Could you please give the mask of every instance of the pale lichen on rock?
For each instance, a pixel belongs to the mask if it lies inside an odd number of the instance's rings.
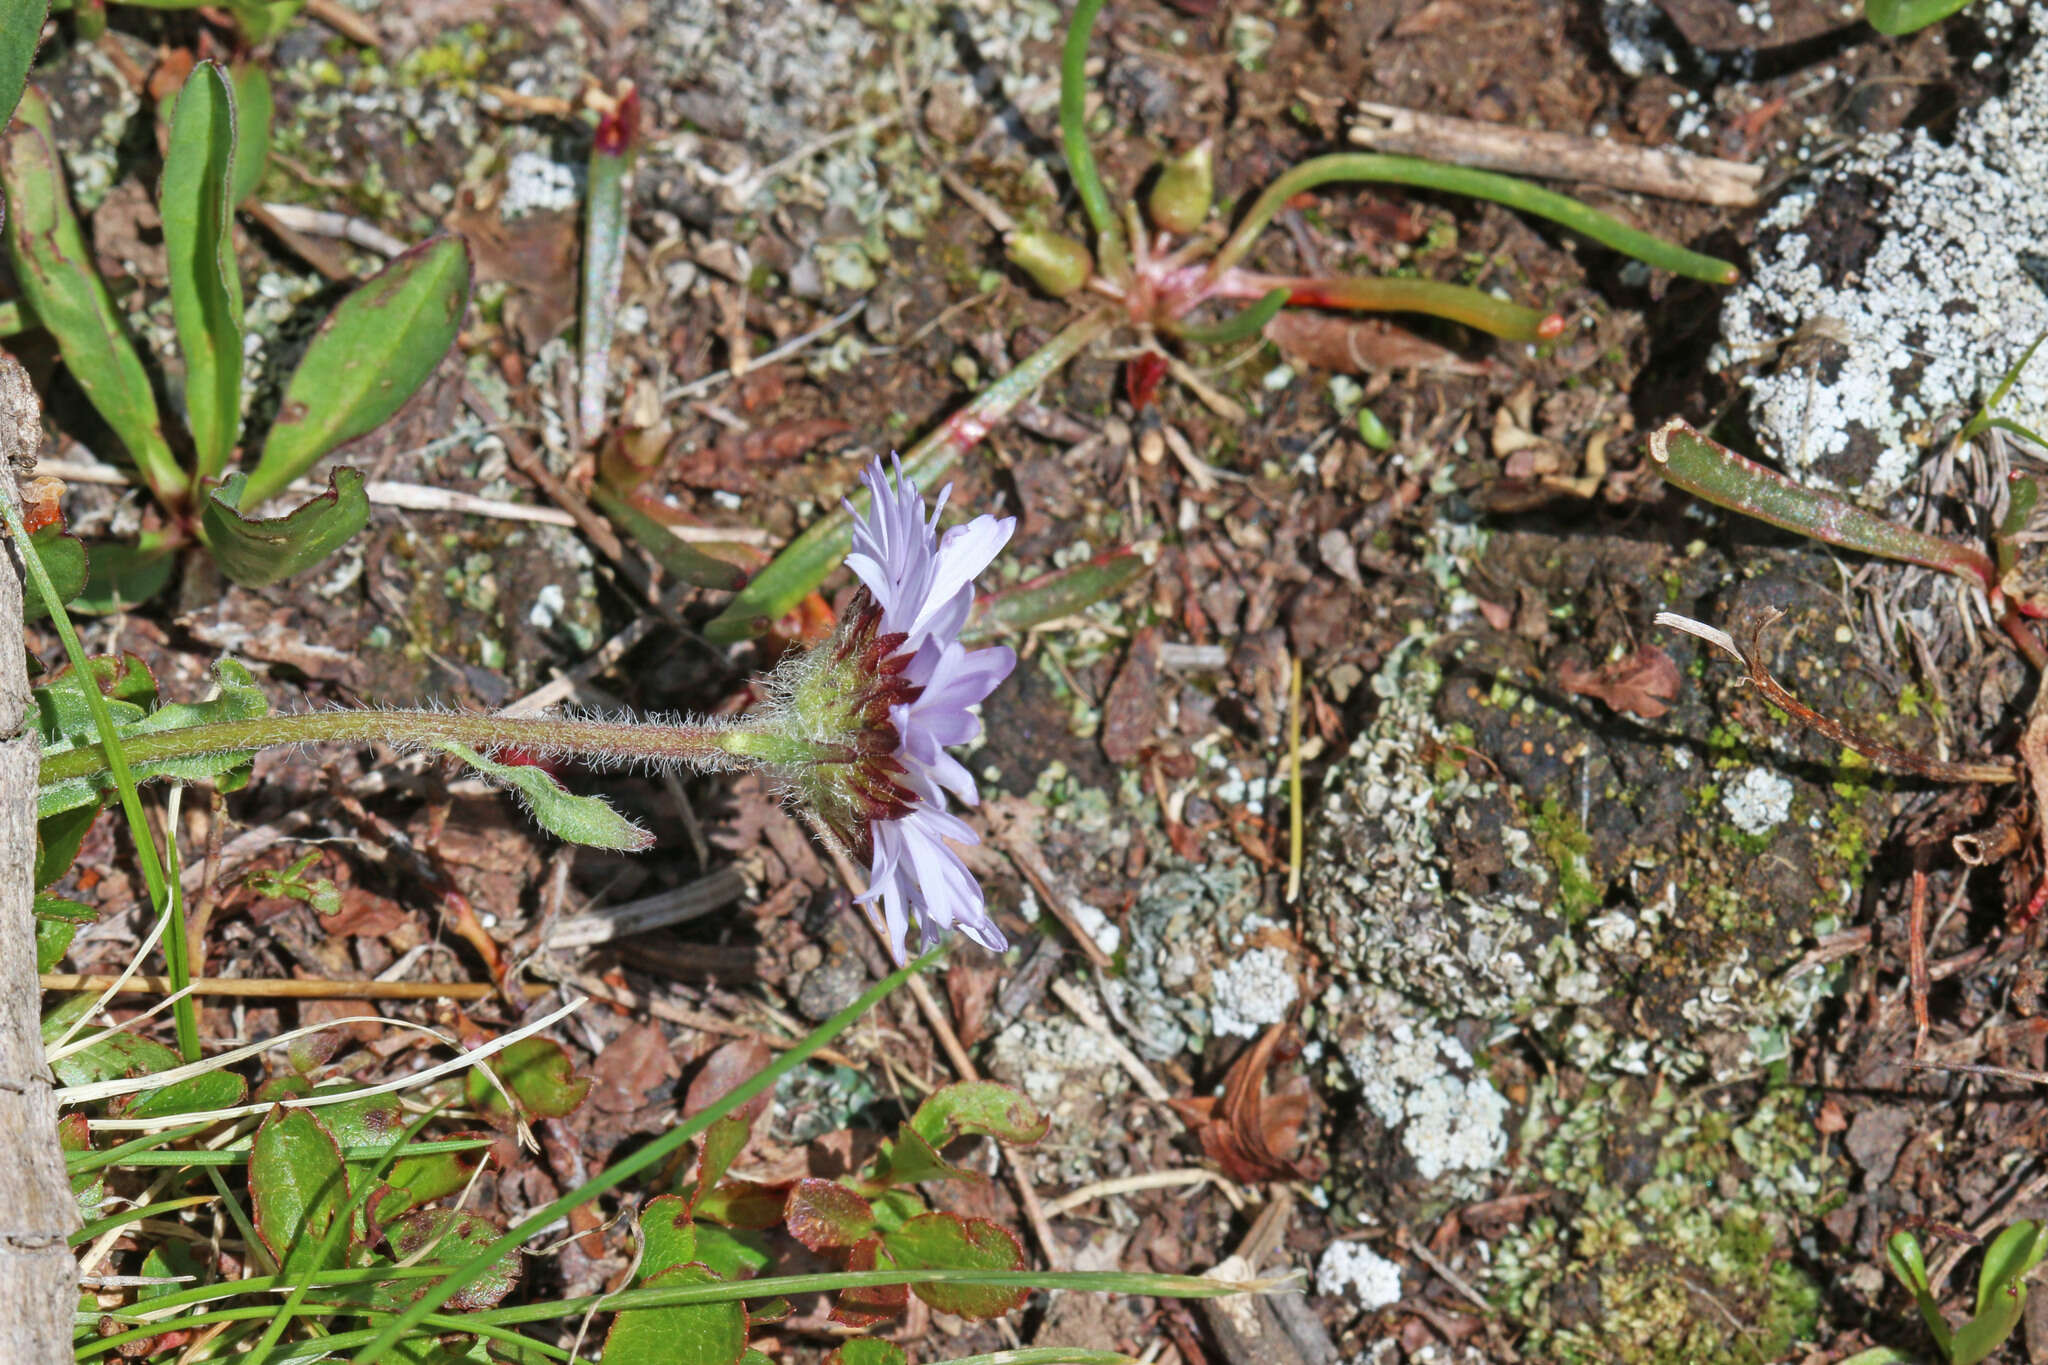
[[[2048,236],[2048,199],[2039,192],[2048,175],[2048,44],[2040,44],[2012,66],[2009,89],[1963,118],[1951,142],[1925,131],[1872,136],[1808,187],[1784,196],[1764,219],[1752,275],[1722,306],[1723,339],[1713,362],[1723,368],[1765,361],[1763,372],[1747,376],[1753,422],[1768,452],[1805,480],[1885,499],[1902,489],[1941,431],[1983,397],[2048,327],[2048,304],[2038,252]],[[2001,411],[2036,430],[2048,417],[2048,365],[2023,372]]]

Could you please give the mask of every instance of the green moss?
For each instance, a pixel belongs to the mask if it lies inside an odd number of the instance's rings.
[[[1566,923],[1574,926],[1584,923],[1603,902],[1603,890],[1591,873],[1588,858],[1593,844],[1589,834],[1555,797],[1546,798],[1528,822],[1537,847],[1556,872],[1557,910]]]
[[[1804,1092],[1788,1088],[1768,1092],[1747,1112],[1718,1108],[1722,1098],[1686,1096],[1633,1081],[1563,1099],[1549,1079],[1541,1085],[1522,1134],[1524,1149],[1563,1209],[1532,1220],[1497,1246],[1491,1280],[1494,1301],[1526,1330],[1522,1356],[1567,1365],[1739,1365],[1777,1360],[1816,1331],[1821,1303],[1818,1285],[1785,1258],[1794,1240],[1840,1199],[1845,1174],[1813,1132]]]

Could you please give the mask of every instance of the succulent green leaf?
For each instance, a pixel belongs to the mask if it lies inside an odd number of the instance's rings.
[[[1943,1355],[1950,1355],[1952,1333],[1930,1286],[1921,1249],[1917,1239],[1910,1231],[1902,1230],[1888,1238],[1886,1249],[1888,1262],[1893,1272],[1912,1295],[1926,1325]]]
[[[648,552],[671,578],[698,587],[729,591],[739,589],[746,581],[746,573],[736,565],[714,557],[677,538],[662,523],[599,483],[590,489],[590,499],[603,514]]]
[[[610,1365],[736,1365],[747,1348],[748,1322],[743,1301],[730,1301],[630,1310],[618,1313],[607,1337],[602,1358]],[[645,1283],[650,1288],[716,1283],[721,1278],[702,1264],[675,1265]]]
[[[564,1118],[580,1105],[593,1083],[590,1076],[573,1076],[573,1064],[560,1045],[544,1037],[530,1037],[510,1045],[491,1059],[491,1066],[527,1114],[540,1117]],[[469,1103],[489,1116],[505,1116],[504,1096],[473,1068],[466,1074]]]
[[[459,238],[440,235],[399,256],[345,298],[321,326],[286,387],[279,416],[267,436],[259,463],[237,495],[236,507],[250,510],[277,494],[336,446],[369,432],[394,415],[436,368],[455,338],[468,301],[471,267],[467,245]]]
[[[444,1209],[429,1209],[410,1212],[393,1221],[388,1231],[389,1242],[402,1261],[424,1253],[432,1263],[458,1263],[490,1246],[501,1231],[486,1218],[467,1212]],[[496,1306],[516,1285],[520,1277],[520,1253],[515,1251],[498,1260],[487,1273],[467,1285],[446,1304],[454,1312],[476,1311]],[[407,1302],[425,1287],[423,1282],[414,1282],[414,1293],[405,1296]]]
[[[1022,1247],[1015,1235],[993,1221],[935,1211],[915,1219],[882,1236],[883,1243],[898,1264],[907,1269],[1021,1270],[1026,1266]],[[913,1285],[911,1290],[936,1309],[976,1319],[995,1317],[1021,1306],[1030,1294],[1026,1288],[976,1284],[933,1283]]]
[[[241,287],[232,241],[233,193],[237,140],[237,112],[228,73],[212,61],[196,63],[178,98],[170,129],[159,195],[174,320],[185,362],[187,418],[197,453],[196,475],[202,480],[214,477],[228,463],[240,434],[243,315]]]
[[[1122,549],[1101,553],[1086,561],[1002,590],[978,601],[973,616],[960,638],[968,645],[1010,633],[1020,633],[1042,623],[1073,615],[1096,603],[1117,595],[1148,568],[1142,555],[1133,550]]]
[[[2027,1288],[2023,1282],[2007,1280],[1998,1283],[1975,1315],[1954,1332],[1948,1351],[1950,1365],[1977,1365],[2000,1347],[2019,1324],[2025,1307]]]
[[[25,90],[16,117],[0,137],[0,189],[4,189],[7,207],[4,231],[8,252],[22,295],[53,336],[74,379],[128,451],[157,497],[175,507],[184,501],[190,482],[166,443],[150,379],[99,274],[72,208],[51,132],[51,107],[32,85]]]
[[[329,1266],[318,1263],[330,1225],[349,1207],[349,1182],[338,1144],[311,1110],[279,1107],[265,1117],[251,1146],[248,1180],[256,1230],[284,1276],[294,1280]],[[337,1243],[328,1251],[338,1265],[344,1249]]]
[[[127,610],[154,597],[169,583],[179,561],[177,549],[162,543],[97,542],[90,550],[91,573],[77,595],[67,604],[73,614],[102,615]]]
[[[638,852],[652,846],[654,836],[597,797],[572,795],[546,770],[530,765],[503,764],[487,759],[463,745],[450,742],[437,746],[485,776],[513,788],[534,820],[558,837],[572,843],[617,851]]]
[[[1993,1306],[2003,1286],[2020,1283],[2048,1252],[2048,1225],[2035,1220],[2023,1220],[2008,1227],[1997,1236],[1986,1251],[1979,1276],[1976,1311],[1980,1316]]]
[[[673,1267],[697,1260],[698,1227],[691,1219],[690,1204],[682,1195],[669,1194],[657,1197],[643,1207],[639,1218],[642,1252],[634,1283],[639,1284]]]
[[[32,533],[32,539],[62,602],[68,604],[77,598],[86,586],[89,577],[88,556],[83,541],[52,524]],[[32,580],[24,584],[23,619],[25,623],[32,623],[50,616],[50,607],[44,598],[39,584]]]
[[[235,154],[230,196],[230,206],[244,204],[255,194],[268,167],[275,107],[272,86],[264,65],[254,61],[241,61],[233,69],[231,75],[237,121]]]
[[[835,1181],[806,1177],[791,1188],[786,1209],[786,1219],[790,1234],[812,1251],[851,1247],[874,1233],[876,1224],[873,1211],[867,1200]]]
[[[367,524],[369,505],[361,472],[343,467],[331,472],[328,489],[282,517],[251,519],[236,509],[253,505],[244,493],[245,476],[237,471],[209,495],[202,510],[202,525],[214,557],[227,577],[244,586],[261,587],[280,582],[323,561]]]
[[[32,66],[48,11],[47,0],[17,0],[0,15],[0,122],[10,117],[21,97],[28,72]]]
[[[604,433],[612,345],[622,283],[628,222],[626,182],[637,140],[639,98],[630,88],[613,111],[607,112],[594,135],[586,185],[586,213],[579,343],[580,348],[578,418],[580,435],[586,443],[594,443]]]
[[[957,1136],[991,1136],[1007,1143],[1031,1144],[1042,1140],[1049,1130],[1050,1122],[1022,1092],[997,1083],[976,1081],[948,1084],[925,1098],[911,1119],[911,1125],[936,1151]]]

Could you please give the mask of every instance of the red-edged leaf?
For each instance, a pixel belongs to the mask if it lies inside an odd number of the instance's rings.
[[[726,1181],[717,1186],[696,1202],[693,1212],[698,1219],[737,1229],[765,1229],[781,1223],[786,1203],[787,1185],[770,1185],[747,1181]]]
[[[905,1269],[1024,1270],[1024,1252],[1016,1236],[994,1221],[936,1212],[916,1218],[884,1236],[885,1249]],[[1030,1295],[1028,1289],[988,1285],[932,1283],[912,1286],[914,1292],[934,1308],[973,1319],[992,1318],[1020,1307]]]
[[[885,1185],[901,1185],[939,1179],[979,1179],[978,1174],[949,1165],[910,1122],[900,1124],[896,1139],[885,1142],[874,1164],[876,1182]]]
[[[571,1059],[558,1044],[544,1037],[529,1037],[509,1046],[489,1060],[492,1067],[528,1116],[565,1118],[579,1106],[591,1088],[592,1077],[574,1075]],[[469,1101],[488,1116],[501,1119],[505,1117],[504,1095],[474,1068],[468,1074]]]
[[[698,1172],[691,1201],[692,1208],[720,1183],[733,1162],[745,1148],[751,1126],[748,1120],[735,1113],[725,1116],[713,1124],[704,1134]]]
[[[836,1182],[813,1178],[798,1180],[789,1193],[785,1216],[790,1233],[812,1251],[850,1247],[873,1234],[876,1225],[873,1211],[867,1200]]]
[[[501,1232],[491,1221],[475,1214],[445,1208],[409,1211],[392,1222],[388,1233],[391,1247],[402,1261],[425,1251],[429,1263],[462,1264],[495,1241]],[[494,1307],[516,1286],[521,1274],[521,1254],[515,1249],[447,1301],[447,1311],[468,1312]],[[430,1281],[414,1281],[415,1290],[406,1300],[416,1297]]]
[[[908,1357],[902,1348],[892,1343],[872,1338],[858,1338],[843,1343],[826,1358],[825,1365],[908,1365]]]
[[[976,1081],[945,1085],[925,1099],[911,1119],[911,1126],[936,1150],[956,1136],[993,1136],[1008,1144],[1032,1144],[1044,1138],[1051,1123],[1022,1092],[997,1083]]]
[[[858,1328],[886,1321],[902,1312],[908,1303],[908,1287],[900,1284],[851,1288],[841,1291],[830,1315],[833,1321]],[[878,1238],[870,1238],[855,1245],[848,1252],[845,1268],[850,1271],[865,1271],[896,1268],[896,1262]]]

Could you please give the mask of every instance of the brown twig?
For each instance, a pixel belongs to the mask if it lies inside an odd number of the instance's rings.
[[[1771,676],[1764,664],[1763,633],[1784,615],[1778,609],[1764,609],[1751,620],[1744,645],[1739,646],[1725,631],[1675,613],[1659,612],[1654,623],[1686,632],[1719,648],[1743,666],[1749,682],[1773,704],[1797,722],[1854,751],[1889,772],[1949,783],[2009,783],[2018,780],[2018,766],[2011,760],[1946,761],[1908,752],[1854,731],[1847,726],[1804,705]],[[2042,733],[2044,748],[2048,748],[2048,727]]]
[[[493,996],[495,988],[484,983],[387,982],[372,980],[237,978],[193,978],[190,983],[196,995],[228,997],[309,999],[431,999],[480,1000]],[[42,989],[69,992],[101,992],[113,987],[119,978],[111,975],[44,973],[39,978]],[[174,989],[168,976],[139,974],[131,976],[120,987],[120,994],[166,994]]]
[[[305,11],[308,17],[315,19],[351,41],[372,49],[381,49],[382,35],[369,20],[357,14],[335,0],[308,0]]]
[[[1764,168],[1720,158],[1699,156],[1669,149],[1624,145],[1604,139],[1427,114],[1390,105],[1362,102],[1356,107],[1361,121],[1350,127],[1349,141],[1374,150],[1542,178],[1586,181],[1670,199],[1732,207],[1748,207],[1758,202]]]
[[[1914,1056],[1918,1059],[1924,1052],[1930,1031],[1928,1000],[1930,986],[1926,953],[1927,874],[1923,868],[1915,867],[1912,872],[1908,927],[1909,985],[1915,1028]]]

